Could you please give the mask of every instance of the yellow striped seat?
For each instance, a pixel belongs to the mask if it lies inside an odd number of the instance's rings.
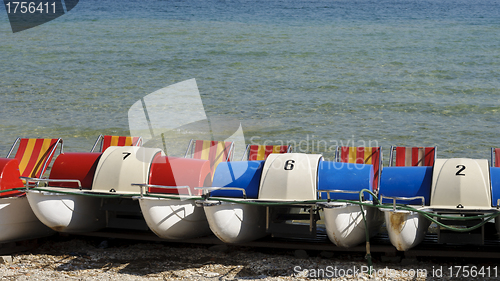
[[[108,148],[111,146],[141,146],[142,144],[142,138],[140,137],[117,136],[105,135],[99,135],[91,151],[92,152],[94,151],[97,146],[97,145],[101,140],[101,147],[100,151],[103,152]]]
[[[60,144],[62,150],[62,139],[36,139],[18,138],[7,156],[8,159],[18,141],[20,143],[14,158],[19,161],[19,167],[20,175],[26,177],[41,177],[46,170],[55,152],[57,145]]]
[[[247,159],[243,159],[241,160],[247,160],[251,161],[258,160],[266,160],[270,153],[286,153],[291,152],[292,147],[287,145],[247,145],[247,148],[244,157],[248,155]]]
[[[213,179],[214,172],[217,166],[221,162],[230,161],[232,157],[234,142],[213,141],[205,140],[191,140],[186,153],[185,157],[188,157],[196,159],[207,160],[210,162],[211,178]]]

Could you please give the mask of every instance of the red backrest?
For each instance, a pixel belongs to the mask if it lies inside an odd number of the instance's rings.
[[[24,185],[23,181],[18,177],[20,177],[19,168],[19,163],[17,159],[0,158],[0,190],[6,190],[16,188],[22,188]],[[1,192],[0,197],[9,197],[23,195],[25,192],[17,191],[8,191],[6,192]]]
[[[396,157],[395,166],[433,166],[435,159],[435,147],[395,147]]]
[[[495,148],[493,149],[494,157],[494,167],[500,167],[500,148]]]
[[[205,160],[181,158],[164,156],[157,156],[152,163],[149,178],[149,184],[153,185],[177,187],[178,186],[189,186],[192,195],[202,195],[202,191],[194,188],[196,187],[211,186],[210,169],[209,161]],[[187,188],[182,188],[178,189],[174,188],[165,188],[149,187],[148,191],[154,193],[181,194],[185,195],[189,194]]]
[[[93,180],[98,163],[102,153],[95,153],[89,152],[87,153],[62,153],[55,159],[50,172],[49,179],[79,180],[81,184],[82,189],[92,189]],[[49,182],[49,186],[55,187],[78,188],[78,184],[74,182]]]

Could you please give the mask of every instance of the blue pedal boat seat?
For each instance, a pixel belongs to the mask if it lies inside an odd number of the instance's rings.
[[[384,197],[402,197],[409,198],[421,196],[425,198],[424,205],[428,206],[430,202],[431,187],[433,170],[433,166],[416,166],[412,167],[385,167],[382,172],[379,193],[382,199],[382,203],[392,203],[393,201]],[[417,205],[422,205],[422,199],[414,199],[412,200],[396,200],[396,203],[400,204]]]
[[[243,196],[242,190],[224,189],[225,187],[238,188],[245,191],[246,198],[251,199],[258,199],[259,185],[264,164],[264,161],[237,161],[235,162],[220,162],[215,171],[212,186],[215,187],[221,187],[222,189],[218,190],[214,190],[211,192],[211,196],[216,197],[223,197],[242,198]]]
[[[327,161],[322,161],[319,163],[318,174],[318,191],[325,190],[333,190],[346,191],[350,192],[355,191],[359,192],[364,189],[367,189],[373,192],[373,165],[352,163],[335,162]],[[359,200],[359,193],[330,192],[329,198],[327,192],[320,192],[320,199],[334,199]],[[373,200],[372,195],[368,193],[364,194],[366,200]]]

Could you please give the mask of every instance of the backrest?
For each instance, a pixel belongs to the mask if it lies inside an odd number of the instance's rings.
[[[382,151],[381,147],[350,147],[343,146],[337,147],[336,156],[336,162],[350,163],[367,164],[372,164],[374,173],[373,188],[374,192],[378,189],[378,185],[381,171]]]
[[[14,188],[22,188],[24,185],[23,181],[20,179],[19,166],[19,162],[17,159],[1,158],[0,159],[0,198],[7,197],[20,196],[26,194],[20,190],[10,191],[5,191]]]
[[[292,151],[292,147],[287,145],[247,145],[247,147],[244,155],[243,156],[242,160],[254,161],[257,160],[266,160],[270,153],[288,153]]]
[[[220,162],[226,162],[231,160],[234,146],[234,142],[215,141],[205,140],[191,140],[186,153],[185,157],[204,160],[208,160],[210,163],[210,167],[212,178],[215,170],[217,166]]]
[[[58,144],[61,144],[61,151],[63,143],[61,139],[39,139],[17,138],[7,157],[8,158],[12,152],[17,142],[20,142],[15,157],[19,162],[19,171],[21,176],[26,177],[32,177],[37,178],[42,176],[50,163],[55,153]]]
[[[494,167],[500,167],[500,148],[491,148],[491,166]]]
[[[142,144],[142,138],[140,137],[117,136],[116,136],[106,135],[99,135],[91,151],[93,153],[96,147],[100,140],[101,142],[101,147],[100,151],[103,152],[108,148],[111,146],[141,146]]]
[[[433,166],[436,156],[436,147],[401,147],[392,146],[390,154],[389,166]],[[394,160],[394,151],[395,153],[395,163]]]

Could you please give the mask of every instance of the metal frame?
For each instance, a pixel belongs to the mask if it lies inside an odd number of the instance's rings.
[[[394,154],[395,149],[396,151],[397,146],[395,146],[391,145],[390,151],[389,166],[390,167],[392,167],[394,163],[394,158],[393,160]]]
[[[192,144],[194,141],[194,139],[191,139],[188,145],[184,158],[192,158],[193,153],[192,152]],[[192,157],[188,157],[189,154]]]
[[[194,151],[193,153],[194,146],[193,144],[195,141],[195,139],[191,139],[188,145],[184,158],[193,158]],[[232,161],[234,152],[234,141],[229,142],[231,143],[229,149],[227,159],[226,157],[225,162]],[[222,142],[226,143],[223,141],[216,141],[218,142]],[[209,141],[207,140],[202,140],[205,141]]]
[[[385,196],[381,195],[380,198],[380,202],[382,203],[384,198],[388,199],[392,199],[393,201],[393,211],[396,211],[396,200],[410,200],[421,199],[422,201],[422,202],[421,206],[424,207],[425,205],[425,198],[424,196],[406,197],[393,197]]]
[[[242,161],[248,160],[249,154],[249,152],[251,144],[248,144],[246,147],[246,148],[241,160]],[[293,145],[287,145],[288,147],[286,152],[284,153],[291,153],[293,149],[292,146]],[[266,145],[261,145],[264,146],[268,146]],[[259,146],[261,146],[260,144]]]
[[[100,140],[101,142],[100,150],[102,150],[102,144],[103,136],[104,135],[100,134],[94,144],[91,150],[90,151],[90,152],[94,152],[94,151],[96,147]]]
[[[496,166],[495,159],[495,149],[493,146],[491,149],[491,167],[496,167],[495,164]]]
[[[300,208],[300,209],[305,208],[309,208],[309,234],[315,236],[316,236],[317,221],[315,217],[318,213],[318,217],[319,215],[320,208],[316,208],[316,204],[307,204],[303,205],[286,205],[281,207]],[[272,206],[267,205],[266,208],[266,232],[270,233],[274,233],[269,229],[271,228],[271,224],[276,224],[271,221],[271,212],[270,208],[274,207]],[[299,225],[294,225],[300,227],[302,227]],[[294,224],[289,224],[292,225]]]
[[[133,186],[139,186],[140,188],[140,196],[143,197],[145,193],[148,194],[149,194],[149,192],[144,190],[144,187],[150,187],[168,189],[187,189],[188,191],[188,195],[191,196],[192,196],[191,190],[189,186],[166,186],[160,185],[142,184],[130,184]],[[181,194],[176,194],[179,195]]]
[[[323,199],[321,197],[321,193],[324,192],[328,193],[327,194],[327,199],[329,203],[331,199],[332,200],[330,197],[330,193],[342,193],[355,194],[359,194],[360,192],[361,191],[343,190],[332,189],[330,190],[317,190],[317,191],[319,194],[319,199]],[[364,193],[362,196],[362,200],[364,201]]]
[[[392,167],[394,163],[394,158],[393,160],[394,155],[394,151],[395,151],[397,147],[414,148],[414,146],[397,146],[391,145],[390,153],[389,166],[390,167]],[[437,146],[434,146],[434,163],[437,158]],[[424,149],[424,153],[425,155],[425,151]],[[425,150],[425,147],[421,147],[424,148]]]
[[[82,190],[82,188],[80,180],[72,179],[52,179],[36,178],[24,177],[20,177],[20,179],[25,180],[25,185],[26,189],[29,189],[29,182],[36,182],[36,187],[38,187],[39,182],[74,182],[78,183],[79,190]]]

